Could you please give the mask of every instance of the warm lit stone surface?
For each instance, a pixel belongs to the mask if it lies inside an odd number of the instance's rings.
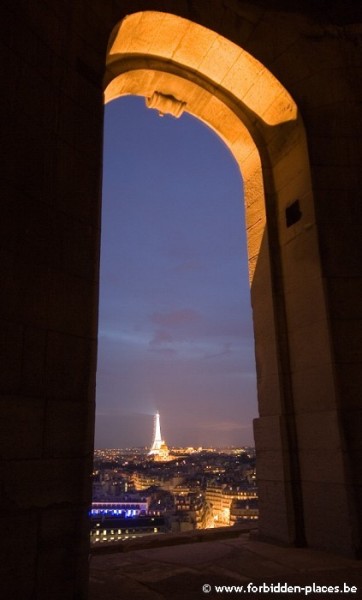
[[[265,67],[251,55],[221,36],[190,21],[164,13],[150,11],[129,16],[123,21],[109,49],[109,62],[110,66],[120,55],[131,54],[141,54],[164,57],[195,71],[231,92],[237,98],[241,100],[256,113],[260,114],[268,125],[274,125],[296,118],[296,106],[288,93]]]

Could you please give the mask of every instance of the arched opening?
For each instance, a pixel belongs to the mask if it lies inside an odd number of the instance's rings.
[[[305,392],[300,381],[309,387],[308,393],[315,393],[316,383],[307,371],[318,362],[328,371],[331,363],[323,291],[319,270],[319,260],[308,158],[304,128],[295,103],[280,83],[263,65],[244,50],[208,29],[173,15],[149,11],[130,15],[115,27],[108,46],[105,92],[106,101],[128,94],[143,96],[150,106],[177,116],[185,110],[201,120],[217,132],[230,149],[242,173],[244,185],[251,295],[253,311],[258,388],[259,417],[254,425],[258,463],[258,479],[260,494],[260,531],[262,535],[298,545],[305,544],[305,505],[311,492],[310,482],[303,486],[302,479],[314,453],[301,452],[307,419],[299,418],[305,407]],[[301,345],[307,334],[319,337],[318,351],[311,356],[309,350]],[[294,259],[302,251],[302,260]]]
[[[162,498],[161,514],[175,507],[165,526],[172,531],[230,525],[238,516],[245,523],[249,514],[255,519],[255,490],[252,420],[257,415],[254,348],[251,318],[244,217],[240,171],[228,149],[214,132],[186,113],[179,120],[172,117],[159,118],[156,112],[146,108],[143,98],[130,96],[116,100],[106,105],[104,155],[102,238],[95,448],[123,448],[114,454],[117,473],[107,472],[108,482],[104,481],[104,465],[109,466],[110,453],[96,451],[96,480],[94,486],[94,501],[110,499],[119,502],[131,492],[145,496],[153,475],[162,491],[147,493],[153,508],[156,494]],[[153,417],[157,409],[161,412],[162,429],[169,452],[166,465],[150,461],[145,446],[151,443]],[[226,482],[232,487],[224,497],[224,504],[236,497],[234,513],[225,515],[221,507],[221,494]],[[185,495],[195,509],[181,516],[178,508]],[[251,495],[254,509],[243,508],[243,497]],[[211,486],[216,488],[217,502],[211,500]],[[104,537],[96,536],[93,543],[104,542]],[[137,447],[137,454],[124,450]]]
[[[97,384],[98,391],[115,403],[109,409],[119,407],[122,398],[130,398],[127,405],[145,420],[138,424],[143,433],[137,439],[137,445],[147,445],[151,440],[150,416],[163,405],[156,402],[170,400],[180,407],[180,432],[172,431],[176,445],[182,445],[181,431],[192,426],[192,416],[188,415],[195,397],[182,389],[187,383],[186,364],[176,369],[177,381],[161,388],[154,372],[159,370],[158,360],[167,359],[174,369],[177,356],[204,361],[199,368],[227,347],[242,343],[245,331],[245,344],[251,347],[251,360],[255,360],[251,335],[250,296],[246,278],[243,285],[239,280],[246,277],[247,269],[244,212],[241,202],[242,182],[237,165],[219,137],[187,113],[179,120],[171,118],[160,119],[155,112],[147,109],[140,97],[128,96],[106,105],[104,156],[101,272],[100,325],[98,361],[105,370],[112,359],[114,376],[108,384],[106,372]],[[121,347],[125,362],[138,350],[144,352],[135,362],[136,367],[127,362],[117,380]],[[102,339],[119,341],[119,350],[115,351],[114,346],[102,357]],[[193,443],[198,445],[216,444],[216,439],[197,436]],[[239,355],[240,370],[246,372],[250,365]],[[132,380],[132,372],[135,379],[131,387],[119,388],[123,380]],[[127,432],[128,424],[119,421],[113,425],[116,433],[122,426]],[[147,369],[147,357],[157,360],[157,365]],[[207,385],[207,375],[200,375],[199,384]],[[217,393],[210,388],[206,394],[213,395],[216,404]],[[221,305],[223,300],[227,301],[232,294],[232,304]],[[244,446],[253,441],[248,432]],[[123,437],[127,447],[132,443],[131,438]],[[218,446],[227,446],[226,435]],[[100,429],[96,441],[103,442]],[[243,329],[243,314],[248,323]],[[242,407],[237,417],[242,419]],[[167,376],[166,369],[159,371]]]

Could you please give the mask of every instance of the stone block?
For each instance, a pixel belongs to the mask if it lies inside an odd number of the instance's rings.
[[[341,418],[342,420],[347,444],[350,449],[362,450],[362,406],[360,406],[359,410],[344,410]]]
[[[36,597],[40,600],[47,600],[51,598],[55,600],[63,600],[65,597],[70,599],[75,597],[74,586],[76,579],[76,568],[77,568],[75,555],[76,551],[76,546],[71,547],[63,547],[55,546],[44,551],[40,551],[38,556],[37,573]]]
[[[312,67],[309,62],[305,60],[304,54],[301,50],[301,39],[299,38],[286,49],[273,58],[272,67],[273,72],[279,79],[282,74],[283,79],[287,73],[287,81],[284,79],[284,83],[294,98],[297,97],[294,93],[294,85],[300,82],[307,81],[312,73]],[[299,101],[302,96],[298,96]]]
[[[305,531],[307,542],[311,547],[317,547],[332,551],[349,554],[354,545],[353,536],[353,522],[351,518],[350,509],[348,499],[348,492],[343,484],[319,482],[314,481],[312,482],[303,482],[303,493],[304,509]]]
[[[338,143],[331,143],[331,139],[327,131],[325,137],[322,136],[314,137],[312,133],[309,137],[312,150],[312,158],[314,166],[336,166],[338,167],[345,166],[349,167],[353,165],[358,166],[360,163],[361,158],[353,138],[348,136],[342,138],[338,138]]]
[[[345,319],[362,320],[362,304],[359,299],[362,297],[362,277],[355,277],[351,278],[347,277],[335,278],[330,277],[327,282],[328,288],[329,309],[332,319],[344,320]]]
[[[269,15],[260,19],[253,31],[248,42],[249,51],[260,56],[260,60],[265,60],[268,64],[273,65],[276,59],[284,53],[289,54],[292,47],[299,42],[299,33],[298,28],[284,26],[284,19],[281,13],[278,15]],[[276,29],[280,30],[280,35],[270,37],[270,31]],[[266,36],[270,39],[270,44],[265,44]]]
[[[44,399],[14,396],[5,396],[0,398],[0,456],[4,459],[20,459],[24,456],[30,459],[38,458],[42,455],[43,445],[44,411]]]
[[[357,104],[337,102],[322,106],[312,106],[310,102],[305,108],[303,112],[308,137],[329,137],[331,144],[338,146],[338,139],[348,137],[355,139],[356,147],[360,147],[357,140],[358,134],[358,130],[355,124],[359,123],[359,109]],[[310,153],[313,166],[313,146],[310,146]],[[334,188],[330,188],[332,192]]]
[[[308,105],[312,107],[324,107],[330,105],[339,105],[342,111],[351,99],[351,87],[349,81],[344,75],[343,69],[321,68],[318,61],[314,63],[310,63],[312,73],[305,79],[293,82],[293,90],[294,98],[303,98],[306,89],[308,89]]]
[[[16,241],[16,254],[19,265],[26,269],[29,269],[29,265],[48,266],[54,253],[54,243],[55,221],[52,209],[44,202],[39,201],[39,198],[24,198],[24,200],[15,203],[13,209],[17,211],[19,215],[14,233]]]
[[[298,437],[298,445],[301,450],[331,451],[333,452],[340,449],[342,444],[340,426],[340,416],[336,409],[332,411],[323,411],[300,414],[296,415],[296,422]]]
[[[199,66],[201,72],[205,72],[210,79],[219,83],[227,80],[231,69],[236,65],[242,53],[241,47],[235,45],[231,46],[228,40],[226,40],[218,35],[209,47]]]
[[[318,277],[309,281],[309,285],[307,287],[304,281],[296,282],[294,286],[289,288],[288,292],[285,296],[286,311],[289,331],[303,327],[308,326],[318,321],[322,321],[326,316],[325,296],[322,279]]]
[[[62,507],[58,505],[56,507],[42,511],[40,519],[39,538],[40,546],[41,550],[45,552],[55,547],[67,547],[73,550],[75,543],[83,544],[84,530],[88,528],[90,532],[90,522],[88,512],[88,508],[84,506],[72,507]]]
[[[334,342],[335,355],[337,363],[353,363],[362,364],[362,346],[361,342],[362,338],[362,319],[357,319],[339,320],[335,319],[332,323],[332,327]]]
[[[288,456],[284,454],[282,450],[262,450],[258,447],[257,452],[257,474],[258,480],[264,481],[283,482],[286,478],[286,466],[285,461],[288,462],[289,458]]]
[[[252,304],[253,316],[253,324],[255,339],[261,340],[268,338],[274,339],[275,335],[275,326],[274,322],[275,314],[275,305],[278,301],[278,297],[271,298],[268,294],[256,296],[253,290]],[[266,289],[267,293],[270,290]]]
[[[45,426],[44,447],[44,456],[49,457],[69,457],[82,455],[87,456],[92,453],[94,444],[94,409],[93,404],[77,402],[68,402],[53,400],[48,400],[47,406]]]
[[[321,259],[323,271],[326,277],[339,278],[361,278],[361,264],[360,260],[361,252],[361,238],[358,218],[353,224],[344,221],[337,223],[331,221],[323,224],[320,230],[320,239]]]
[[[356,167],[352,165],[325,165],[327,166],[321,165],[317,166],[313,165],[312,169],[316,187],[317,189],[326,190],[338,191],[342,192],[347,191],[351,193],[358,193],[360,185],[360,175],[356,169]]]
[[[77,55],[81,60],[87,63],[89,70],[93,71],[93,77],[94,85],[97,85],[100,91],[102,91],[102,80],[104,72],[105,57],[105,53],[109,40],[110,31],[109,28],[109,22],[105,17],[105,12],[102,19],[96,18],[94,12],[94,5],[87,10],[81,3],[76,11],[75,9],[75,19],[81,17],[81,25],[85,28],[87,39],[78,31],[74,41],[74,48]],[[111,13],[111,7],[107,7]]]
[[[5,252],[9,252],[14,258],[18,250],[18,244],[20,241],[20,237],[24,232],[26,225],[24,217],[25,208],[29,199],[22,195],[12,188],[8,181],[1,181],[1,193],[3,198],[2,203],[2,218],[0,224],[0,234],[2,242],[2,263],[6,259]]]
[[[49,285],[49,307],[48,311],[49,327],[65,334],[95,338],[97,333],[97,322],[98,288],[97,283],[60,271],[51,274]]]
[[[51,153],[53,145],[51,135],[49,131],[44,130],[42,136],[38,138],[34,132],[31,125],[31,119],[27,116],[19,117],[19,123],[14,125],[14,130],[11,130],[10,134],[4,136],[4,145],[6,145],[8,151],[4,154],[3,166],[7,177],[16,181],[15,187],[21,192],[32,197],[43,198],[45,175],[45,171],[44,167]],[[19,164],[23,164],[22,175],[19,179]]]
[[[339,449],[321,450],[302,450],[298,453],[301,477],[302,481],[330,483],[343,485],[346,479],[344,457]]]
[[[302,481],[331,483],[342,485],[346,482],[347,476],[345,461],[345,454],[346,449],[345,442],[341,427],[339,411],[322,411],[309,414],[299,414],[296,418],[301,475]]]
[[[60,140],[57,147],[57,159],[55,175],[56,185],[54,192],[55,196],[55,205],[59,210],[71,215],[92,226],[99,226],[100,206],[100,175],[97,165],[97,160],[101,158],[101,153],[87,163],[84,156],[70,147],[64,141]]]
[[[2,290],[2,296],[0,302],[0,310],[4,318],[6,318],[10,321],[20,322],[24,322],[30,325],[46,328],[47,322],[47,308],[49,281],[49,269],[45,266],[39,266],[33,263],[31,267],[22,261],[20,257],[12,257],[9,253],[8,257],[3,255]]]
[[[311,190],[311,184],[309,172],[309,165],[304,150],[304,145],[296,134],[297,128],[292,132],[288,132],[287,141],[280,150],[276,146],[273,159],[275,164],[273,169],[274,183],[275,189],[278,194],[279,200],[277,209],[280,213],[292,200],[297,198],[301,199]],[[280,140],[278,135],[274,144],[280,145]]]
[[[270,376],[275,377],[279,371],[275,337],[270,335],[259,336],[256,332],[255,338],[256,342],[255,351],[255,355],[257,379],[261,381],[262,380],[268,381]]]
[[[361,207],[358,194],[353,193],[347,190],[342,191],[338,190],[315,190],[316,207],[315,207],[319,222],[327,224],[327,234],[332,228],[332,232],[341,232],[349,230],[353,232],[361,216]],[[344,278],[348,278],[348,274],[340,276],[342,282]],[[321,228],[324,229],[324,224]]]
[[[2,534],[0,541],[0,551],[2,558],[0,567],[1,575],[1,584],[3,592],[9,592],[9,598],[20,599],[27,599],[33,597],[35,587],[38,535],[38,516],[36,512],[28,511],[19,511],[8,505],[4,510],[0,519],[0,526]]]
[[[38,5],[32,10],[28,5],[24,6],[24,11],[23,16],[29,27],[23,26],[22,30],[27,31],[28,28],[34,38],[38,37],[42,40],[47,43],[48,52],[61,55],[66,51],[64,26],[66,22],[64,20],[64,11],[62,20],[53,10],[49,4]],[[19,51],[26,56],[28,47],[25,43],[30,41],[29,39],[21,40],[16,39],[19,46]]]
[[[349,447],[348,458],[348,463],[351,470],[351,484],[357,489],[362,490],[362,450]],[[362,509],[358,503],[357,508],[361,514]]]
[[[312,365],[308,368],[294,371],[292,375],[292,380],[294,404],[295,410],[297,414],[301,412],[329,411],[336,408],[336,394],[334,368],[331,363]]]
[[[98,241],[99,233],[98,229],[93,227],[57,210],[55,218],[56,218],[57,229],[55,233],[57,245],[59,249],[59,259],[57,266],[66,272],[71,273],[79,277],[90,280],[98,279],[99,249]]]
[[[98,98],[98,105],[92,113],[76,103],[65,94],[60,97],[59,103],[57,131],[60,138],[83,155],[85,159],[90,153],[94,157],[94,148],[101,150],[102,137],[99,125],[99,121],[101,117],[102,104],[101,97]]]
[[[20,324],[4,321],[0,321],[0,360],[1,364],[0,375],[0,392],[4,394],[16,394],[19,389],[22,362],[23,342],[23,328]]]
[[[94,340],[53,332],[49,332],[46,362],[46,392],[48,396],[55,399],[72,400],[78,401],[83,400],[94,393],[94,372],[96,357],[96,344]]]
[[[84,559],[89,553],[89,521],[87,508],[83,506],[64,508],[59,506],[51,510],[46,510],[42,512],[39,534],[39,551],[37,569],[37,598],[47,600],[51,598],[74,598],[86,600],[88,579],[87,573],[88,567],[87,563]]]
[[[310,282],[314,282],[321,278],[321,264],[317,237],[314,228],[309,229],[305,229],[303,235],[299,235],[294,239],[293,243],[288,243],[282,247],[282,263],[284,280],[283,285],[286,293],[290,292],[304,280],[305,287]]]
[[[259,375],[257,383],[258,391],[258,404],[260,417],[276,416],[281,414],[282,410],[281,403],[281,394],[279,376],[279,372],[267,373],[263,376]]]
[[[251,283],[251,296],[253,309],[262,296],[270,296],[271,292],[271,280],[269,246],[268,236],[266,231],[264,231],[262,239],[260,241],[260,245],[257,250],[257,259],[255,269]],[[272,305],[272,301],[270,297],[270,302]],[[250,253],[249,258],[252,256]]]
[[[20,387],[22,394],[29,396],[43,396],[45,389],[45,362],[46,354],[47,334],[44,329],[38,329],[34,327],[25,327],[23,335],[23,345]]]
[[[284,482],[266,481],[259,480],[258,484],[259,498],[259,514],[258,529],[260,536],[276,540],[283,543],[290,544],[294,542],[294,525],[292,517],[289,511],[288,496]]]
[[[262,417],[254,420],[254,437],[258,455],[264,452],[272,451],[275,452],[282,452],[283,450],[285,439],[285,433],[286,421],[284,417],[278,416],[269,416],[267,417]]]
[[[55,106],[58,101],[58,96],[59,90],[56,89],[49,75],[49,68],[52,72],[54,67],[53,62],[48,53],[43,52],[44,47],[40,41],[35,38],[32,42],[30,50],[32,51],[36,49],[36,56],[35,60],[38,60],[38,68],[31,66],[23,73],[22,78],[23,87],[21,96],[15,96],[14,101],[14,105],[19,116],[19,120],[15,125],[16,129],[19,128],[19,134],[21,134],[20,128],[25,127],[25,131],[28,131],[28,125],[25,121],[28,119],[32,119],[42,133],[49,135],[54,133],[56,129],[57,120],[57,110],[49,111],[49,106]],[[44,73],[48,71],[48,76],[45,80]],[[50,135],[48,140],[52,139]],[[62,74],[57,73],[58,76]]]
[[[292,373],[306,370],[321,365],[330,364],[332,360],[329,333],[327,320],[322,320],[307,326],[293,329],[289,333],[290,355],[290,363]]]
[[[252,181],[250,187],[251,188],[250,193],[246,199],[245,197],[245,210],[246,228],[255,226],[255,224],[261,221],[265,222],[265,207],[260,203],[260,199],[259,190],[257,190],[254,196],[253,192],[255,188]]]
[[[68,66],[60,62],[58,69],[61,70],[68,69],[65,76],[68,83],[67,94],[81,106],[86,110],[92,110],[93,106],[99,106],[99,102],[102,101],[103,91],[99,86],[95,76],[80,76],[84,70],[83,62],[78,62],[76,72],[75,72]]]
[[[91,494],[91,478],[92,458],[84,459],[75,458],[69,459],[61,459],[25,460],[14,460],[8,463],[3,467],[4,487],[5,497],[2,502],[2,509],[5,510],[9,503],[17,506],[19,510],[30,508],[44,508],[56,504],[68,503],[72,504],[89,503]]]
[[[339,390],[340,396],[343,401],[343,406],[346,410],[351,409],[360,409],[361,405],[362,374],[361,365],[357,363],[341,363],[336,365],[336,370],[338,374]]]

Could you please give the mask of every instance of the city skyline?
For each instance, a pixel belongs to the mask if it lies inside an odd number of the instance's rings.
[[[157,407],[162,414],[164,434],[170,446],[202,446],[253,445],[252,420],[257,414],[254,350],[247,268],[245,230],[242,200],[242,182],[236,163],[222,141],[210,130],[185,113],[179,120],[169,117],[159,118],[156,112],[145,108],[143,99],[126,97],[107,105],[105,123],[100,308],[97,386],[97,412],[95,446],[99,448],[149,445],[151,441],[150,424]]]

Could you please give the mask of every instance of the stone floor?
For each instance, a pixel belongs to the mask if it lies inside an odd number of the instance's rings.
[[[197,543],[183,540],[177,545],[128,550],[124,547],[118,552],[91,555],[90,600],[171,600],[231,597],[258,598],[310,598],[347,598],[362,599],[362,562],[314,550],[281,547],[251,539],[247,533],[239,532],[236,537],[225,537]],[[306,588],[297,593],[261,591],[248,591],[245,587],[249,581],[257,585],[285,584],[298,586],[341,586],[356,586],[357,591],[346,593],[318,592],[318,588]],[[216,592],[214,586],[245,586],[241,591]]]

